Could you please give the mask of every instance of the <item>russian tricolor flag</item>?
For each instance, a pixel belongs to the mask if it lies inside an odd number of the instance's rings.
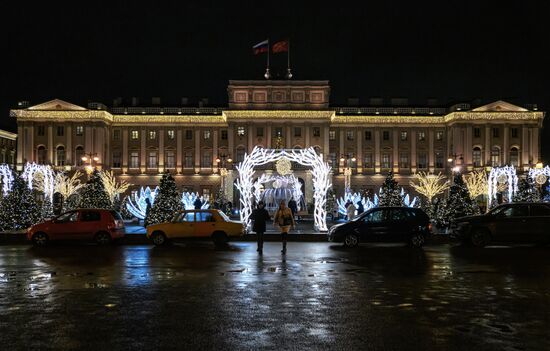
[[[268,52],[269,48],[269,40],[265,40],[253,46],[253,51],[255,55],[257,55],[263,53]]]

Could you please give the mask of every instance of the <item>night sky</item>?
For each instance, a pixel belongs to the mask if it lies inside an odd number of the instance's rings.
[[[428,98],[436,98],[443,106],[480,99],[483,103],[501,99],[518,104],[536,104],[544,111],[550,110],[549,28],[550,6],[547,1],[517,1],[510,4],[496,1],[440,1],[429,7],[421,1],[383,1],[350,5],[333,1],[334,7],[318,6],[323,2],[295,1],[276,1],[276,6],[264,6],[261,1],[226,2],[204,1],[165,1],[171,5],[158,5],[151,1],[142,7],[133,2],[73,2],[68,5],[21,1],[3,2],[0,7],[2,41],[1,112],[0,127],[14,131],[16,122],[8,117],[8,110],[23,99],[35,104],[55,97],[86,106],[89,101],[99,101],[111,106],[113,98],[138,96],[145,103],[153,96],[161,97],[163,105],[176,105],[186,96],[194,107],[198,99],[207,97],[210,105],[225,105],[227,101],[226,87],[229,79],[261,79],[265,69],[265,56],[253,56],[251,46],[267,38],[273,41],[287,38],[291,40],[291,64],[295,79],[330,79],[332,105],[346,105],[348,96],[359,98],[359,105],[367,105],[370,97],[406,97],[414,105],[425,105]],[[286,68],[286,54],[272,56],[272,72],[282,74]],[[543,151],[548,162],[550,156],[550,144],[547,140]],[[550,139],[547,127],[543,139]]]

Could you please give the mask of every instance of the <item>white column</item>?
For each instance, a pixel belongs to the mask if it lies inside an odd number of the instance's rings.
[[[463,149],[463,154],[465,166],[466,166],[468,170],[471,170],[473,166],[472,157],[473,148],[472,139],[472,128],[471,126],[467,126],[465,132],[466,132],[465,141],[465,145]]]
[[[503,144],[502,155],[503,165],[507,165],[509,161],[509,134],[509,126],[505,125],[503,129],[503,134],[504,132],[503,139]]]
[[[126,127],[122,129],[122,172],[123,174],[127,173],[128,169],[128,130]]]
[[[28,147],[27,151],[29,156],[28,157],[29,162],[37,161],[35,159],[34,152],[35,148],[34,141],[34,126],[31,125],[28,129]]]
[[[146,142],[147,138],[146,131],[145,129],[142,129],[140,133],[141,135],[141,144],[140,159],[140,163],[141,173],[145,173],[147,167],[146,160],[147,162],[146,147]]]
[[[198,128],[195,132],[195,157],[194,165],[195,163],[195,173],[199,173],[201,165],[200,161],[200,142],[201,132]]]
[[[267,149],[272,148],[272,144],[271,146],[272,140],[272,126],[269,122],[266,127],[266,147]]]
[[[104,158],[102,162],[106,167],[110,168],[112,165],[112,159],[110,150],[111,134],[111,129],[107,127],[103,127],[104,139],[104,143],[105,147],[104,154]]]
[[[18,129],[17,144],[17,170],[22,170],[23,168],[23,156],[27,148],[31,147],[31,150],[35,148],[31,145],[27,145],[27,141],[24,134],[24,128],[20,125],[19,124],[17,131]]]
[[[182,130],[178,128],[177,132],[176,147],[176,154],[177,156],[176,161],[177,173],[181,173],[182,171],[182,167],[183,161],[182,163],[183,158],[182,151]]]
[[[310,126],[311,125],[307,124],[304,129],[305,129],[305,135],[304,148],[307,148],[311,146],[310,143]]]
[[[362,133],[361,129],[357,129],[357,149],[356,156],[357,162],[356,160],[357,169],[357,173],[360,174],[362,173],[363,166],[362,137]]]
[[[492,146],[491,145],[491,130],[490,126],[486,126],[485,129],[485,138],[484,153],[485,155],[484,160],[484,164],[487,166],[492,166],[491,163],[491,159],[490,154]]]
[[[330,152],[330,144],[329,133],[330,129],[328,125],[323,127],[323,147],[324,159],[325,161],[328,160],[328,156]]]
[[[375,129],[374,134],[375,148],[374,153],[375,151],[374,159],[375,157],[375,173],[380,173],[380,165],[381,167],[380,160],[380,131],[379,129]]]
[[[532,128],[532,154],[533,164],[535,164],[542,160],[539,159],[539,147],[540,143],[539,138],[539,130],[536,126],[536,128]]]
[[[434,132],[431,128],[428,131],[428,168],[430,172],[434,172],[435,168],[434,155]]]
[[[235,158],[235,154],[234,137],[234,128],[231,124],[229,127],[228,125],[228,151],[232,158]]]
[[[338,161],[339,167],[339,172],[343,172],[343,169],[340,169],[341,167],[345,167],[345,162],[343,163],[340,162],[340,155],[345,155],[344,140],[344,131],[342,128],[339,132],[339,154],[336,155],[337,163]]]
[[[286,143],[286,147],[287,149],[291,149],[292,147],[292,141],[291,126],[287,125],[286,130],[286,137],[285,135]]]
[[[213,151],[212,158],[212,166],[213,172],[217,172],[218,168],[218,164],[217,164],[216,160],[218,157],[218,131],[219,130],[215,129],[213,131],[213,146],[212,153]]]
[[[398,174],[399,170],[399,157],[398,136],[398,130],[394,129],[392,134],[393,150],[393,172]]]
[[[73,158],[72,158],[74,150],[73,151],[72,140],[72,129],[70,125],[67,125],[66,130],[66,165],[72,166],[76,163],[72,162]]]
[[[53,127],[50,125],[49,124],[47,134],[48,132],[48,147],[47,145],[48,151],[48,162],[52,164],[55,164],[54,159],[54,155],[53,136]],[[31,159],[29,158],[28,160],[30,161]],[[29,138],[30,140],[30,135]]]
[[[159,143],[158,162],[158,172],[160,173],[164,172],[164,163],[165,159],[164,150],[164,134],[165,130],[161,129],[159,131],[158,129],[159,139]]]
[[[416,172],[417,160],[417,152],[416,147],[417,137],[416,132],[415,130],[411,130],[411,147],[410,162],[411,172],[415,173]]]
[[[529,126],[525,125],[522,128],[522,139],[521,156],[522,154],[521,162],[521,166],[528,166],[529,164],[529,146],[528,127]]]
[[[98,157],[99,157],[99,164],[102,168],[105,163],[104,142],[103,142],[105,138],[104,135],[104,128],[94,128],[94,152],[96,152]]]
[[[248,146],[248,152],[249,154],[253,152],[252,151],[254,147],[253,130],[253,126],[249,124],[247,133],[248,135],[248,142],[247,140]]]

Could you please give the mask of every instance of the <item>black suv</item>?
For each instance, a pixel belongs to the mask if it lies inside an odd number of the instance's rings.
[[[466,244],[471,244],[478,247],[482,247],[491,242],[541,243],[542,244],[550,244],[550,204],[546,203],[511,203],[499,205],[489,212],[483,215],[463,217],[457,219],[451,223],[451,237],[457,239]]]
[[[328,233],[328,240],[334,242],[343,242],[345,246],[350,247],[356,246],[360,242],[405,242],[415,247],[422,247],[426,238],[430,233],[431,227],[429,218],[425,212],[419,208],[399,207],[377,207],[369,210],[348,222],[336,225],[331,227]]]

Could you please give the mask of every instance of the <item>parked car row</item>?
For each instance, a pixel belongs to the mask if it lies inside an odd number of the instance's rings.
[[[464,217],[451,221],[450,236],[461,243],[481,247],[494,242],[531,243],[550,244],[550,203],[512,203],[501,205],[482,215]],[[348,222],[332,226],[328,232],[328,240],[332,242],[341,242],[347,247],[353,247],[365,242],[404,242],[413,247],[422,247],[431,233],[432,227],[428,215],[420,208],[398,207],[378,207],[367,211]],[[67,212],[51,220],[33,226],[27,230],[27,238],[38,246],[45,246],[49,241],[78,239],[92,240],[101,245],[105,245],[123,237],[125,233],[124,223],[120,214],[116,211],[99,209],[80,209]],[[196,239],[200,240],[209,239],[217,245],[225,245],[230,239],[244,235],[245,231],[242,222],[232,220],[220,210],[210,209],[206,210],[189,210],[178,212],[171,221],[148,226],[145,234],[157,247],[177,241]]]

